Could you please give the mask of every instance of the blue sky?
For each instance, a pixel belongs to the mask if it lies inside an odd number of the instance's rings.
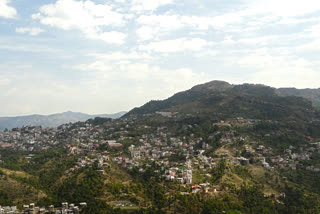
[[[164,99],[179,91],[188,89],[194,85],[214,80],[224,80],[234,84],[245,83],[260,83],[276,87],[320,88],[320,1],[316,0],[132,0],[90,0],[86,1],[74,0],[0,0],[0,95],[1,103],[0,116],[26,115],[35,113],[48,114],[70,110],[88,113],[109,113],[127,110],[139,106],[152,99]]]

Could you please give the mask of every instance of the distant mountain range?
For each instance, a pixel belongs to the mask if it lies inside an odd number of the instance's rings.
[[[120,117],[126,113],[127,112],[120,112],[113,114],[107,114],[91,115],[77,112],[73,112],[69,111],[68,112],[60,113],[49,115],[36,115],[38,114],[25,116],[9,117],[0,117],[0,130],[6,129],[4,128],[10,129],[18,127],[26,126],[30,125],[31,126],[56,127],[63,124],[71,122],[85,121],[89,119],[97,117],[110,118],[115,119]]]
[[[180,92],[167,99],[161,100],[151,101],[140,107],[132,109],[130,112],[121,112],[114,114],[91,115],[82,113],[72,112],[67,112],[49,115],[35,115],[12,117],[0,117],[0,130],[9,129],[30,125],[32,126],[55,127],[65,123],[83,121],[97,117],[111,118],[113,119],[135,115],[150,114],[163,111],[183,113],[206,117],[223,118],[241,116],[250,118],[271,119],[287,118],[304,119],[314,117],[314,107],[320,109],[320,89],[274,88],[259,84],[249,84],[235,85],[222,81],[212,81],[204,84],[197,85],[186,91]]]
[[[278,89],[259,84],[251,84],[233,85],[223,81],[212,81],[205,84],[197,85],[186,91],[180,92],[167,99],[158,101],[151,101],[140,107],[134,109],[127,113],[124,117],[135,115],[150,114],[158,112],[177,112],[181,114],[186,114],[198,117],[210,117],[218,119],[222,119],[238,117],[254,118],[259,119],[310,120],[315,117],[315,107],[320,105],[320,89],[306,89],[284,88]]]

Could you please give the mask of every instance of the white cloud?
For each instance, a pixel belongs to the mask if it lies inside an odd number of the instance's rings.
[[[315,25],[311,26],[311,28],[306,30],[305,34],[306,33],[312,37],[315,38],[319,38],[320,36],[320,24]]]
[[[143,41],[148,40],[154,39],[156,36],[160,36],[157,34],[159,33],[159,29],[155,29],[154,27],[147,26],[143,26],[139,28],[136,31],[137,36]]]
[[[120,66],[113,64],[113,71],[103,72],[98,71],[91,74],[92,77],[88,83],[89,91],[90,91],[98,96],[105,96],[109,88],[113,88],[117,85],[121,88],[115,93],[109,95],[108,98],[112,99],[116,96],[117,97],[122,94],[125,96],[128,104],[140,105],[152,99],[163,99],[179,91],[188,89],[196,84],[205,82],[207,79],[205,74],[201,73],[197,73],[188,68],[168,69],[164,69],[158,66],[154,66],[146,63],[132,63],[128,64],[122,64]]]
[[[240,39],[235,42],[237,43],[247,45],[261,45],[266,46],[270,45],[272,41],[277,41],[278,38],[279,40],[279,36],[273,35],[269,36],[266,36],[256,37]]]
[[[87,34],[88,38],[96,40],[101,40],[105,42],[106,43],[119,44],[123,44],[127,36],[124,33],[115,31],[110,31],[112,32],[94,32]]]
[[[179,91],[188,89],[197,84],[205,82],[208,80],[207,76],[203,73],[197,73],[188,68],[167,69],[152,64],[148,62],[139,61],[134,59],[143,54],[132,52],[127,54],[125,53],[118,52],[113,54],[91,54],[88,55],[96,58],[93,62],[87,64],[82,64],[79,66],[75,66],[72,68],[86,71],[86,78],[82,85],[83,89],[80,89],[82,97],[86,97],[88,99],[92,99],[92,103],[94,103],[94,108],[112,111],[117,111],[120,109],[124,109],[128,110],[136,106],[139,106],[152,99],[163,99],[168,97]],[[118,63],[123,60],[129,60],[131,63]],[[103,70],[104,66],[111,67],[109,70]],[[91,72],[88,72],[87,68],[90,68]],[[94,112],[101,112],[101,110],[97,110]],[[107,101],[104,100],[107,96]]]
[[[136,31],[137,36],[142,40],[155,40],[160,37],[166,34],[171,33],[184,27],[185,27],[185,23],[183,23],[180,16],[176,15],[142,15],[138,17],[136,21],[140,26]]]
[[[4,77],[1,77],[0,75],[0,86],[6,86],[10,84],[11,82],[8,78]]]
[[[92,39],[102,40],[107,43],[122,44],[127,36],[123,33],[112,30],[106,31],[105,28],[120,27],[125,25],[126,21],[123,14],[114,11],[112,7],[108,5],[96,4],[89,0],[85,1],[65,0],[59,0],[52,4],[45,5],[40,8],[40,12],[32,15],[32,19],[38,19],[42,24],[47,25],[65,30],[77,29],[84,33],[87,38]]]
[[[96,58],[107,62],[112,61],[121,61],[125,60],[125,61],[129,60],[133,61],[142,60],[148,60],[152,58],[151,56],[145,53],[141,53],[134,51],[126,53],[122,52],[100,53],[92,53],[87,55],[90,56],[91,56]]]
[[[320,11],[320,2],[317,0],[308,0],[304,1],[296,0],[284,0],[280,1],[276,0],[261,0],[255,1],[251,0],[249,1],[245,1],[243,5],[235,11],[219,14],[215,16],[192,16],[176,14],[172,12],[163,14],[140,15],[136,20],[140,27],[136,32],[141,40],[150,40],[166,34],[172,33],[180,29],[189,28],[199,31],[207,31],[209,28],[216,29],[226,32],[233,32],[254,31],[265,26],[267,24],[285,24],[288,22],[292,22],[293,17],[309,14],[313,12]],[[317,18],[302,19],[304,20],[298,19],[301,23],[306,22],[314,22],[318,20]]]
[[[302,17],[298,18],[286,17],[282,19],[276,24],[291,25],[295,25],[303,23],[314,23],[312,22],[316,23],[320,21],[320,17],[304,18],[300,18]]]
[[[171,30],[171,29],[180,28],[185,26],[185,23],[182,22],[182,17],[178,15],[175,15],[166,14],[162,15],[142,15],[138,17],[136,21],[137,21],[138,24],[143,25],[155,27],[157,26],[162,29],[166,29]]]
[[[315,52],[317,56],[318,55],[320,51],[320,39],[313,39],[315,40],[310,40],[310,42],[300,45],[296,46],[295,49],[301,53],[302,51],[302,53],[309,52],[310,53]]]
[[[197,73],[188,68],[168,69],[164,69],[158,66],[154,66],[147,64],[142,63],[142,64],[136,63],[138,64],[131,64],[120,67],[123,72],[123,78],[126,78],[135,81],[140,84],[144,87],[144,92],[138,96],[143,96],[144,94],[151,99],[159,98],[163,99],[179,91],[185,90],[197,84],[205,82],[207,80],[207,76],[203,73]],[[148,87],[148,91],[146,90]]]
[[[305,1],[297,0],[284,0],[278,1],[280,0],[252,0],[251,4],[247,10],[246,11],[248,15],[268,13],[276,16],[283,17],[291,17],[300,16],[308,14],[315,12],[320,11],[320,2],[317,0],[303,0]]]
[[[242,56],[233,57],[229,62],[245,70],[255,70],[255,72],[247,72],[246,79],[247,81],[255,83],[263,83],[271,86],[278,87],[287,87],[310,88],[318,88],[320,85],[313,80],[320,78],[320,73],[317,69],[318,66],[313,62],[309,60],[300,57],[289,55],[284,53],[280,55],[272,51],[265,49],[260,50],[256,50],[254,54],[245,54]]]
[[[320,50],[320,26],[319,24],[315,24],[308,27],[301,32],[301,37],[304,38],[304,42],[302,43],[297,44],[294,48],[295,48],[295,51],[297,51],[300,53],[304,53],[305,55],[305,52],[314,53],[318,54]]]
[[[233,25],[241,23],[242,19],[241,15],[236,13],[230,13],[222,15],[212,17],[208,16],[184,16],[175,14],[149,15],[142,15],[138,17],[136,21],[138,25],[140,25],[136,32],[138,36],[141,40],[149,40],[160,37],[160,36],[170,34],[182,29],[192,29],[201,32],[206,32],[209,28],[222,30],[229,25]]]
[[[31,43],[27,44],[25,43],[21,43],[7,42],[9,43],[4,42],[0,42],[0,49],[2,49],[11,52],[21,52],[40,53],[47,53],[54,54],[60,57],[64,56],[63,55],[62,50],[57,48],[51,47],[46,46],[48,45],[39,45],[35,43]]]
[[[208,49],[208,50],[201,51],[194,54],[194,56],[203,59],[201,58],[209,57],[213,57],[217,56],[220,52],[216,50],[212,50]]]
[[[254,74],[250,78],[252,82],[258,83],[262,83],[275,87],[285,87],[308,88],[319,88],[320,86],[319,84],[315,83],[314,79],[319,79],[320,75],[319,71],[312,69],[305,69],[307,68],[302,69],[298,67],[292,67],[294,68],[287,67],[283,67],[281,68],[277,68],[273,70],[263,70]]]
[[[232,45],[236,43],[236,41],[231,37],[233,36],[228,35],[230,36],[224,36],[226,37],[222,40],[224,41],[221,41],[221,44],[226,45]]]
[[[23,33],[21,34],[27,33],[32,36],[35,36],[45,31],[40,28],[16,28],[16,32],[19,33]]]
[[[203,39],[197,38],[187,39],[189,38],[178,38],[180,39],[169,40],[165,40],[156,42],[152,42],[146,45],[141,45],[138,49],[145,51],[154,52],[169,53],[187,51],[199,51],[205,48],[213,45],[214,44]]]
[[[298,0],[283,0],[279,2],[278,0],[249,0],[244,2],[238,9],[231,12],[222,13],[212,16],[180,15],[172,11],[161,14],[145,14],[138,17],[136,21],[139,27],[136,31],[136,33],[140,40],[144,41],[149,40],[158,40],[163,36],[171,35],[182,29],[187,30],[191,29],[200,32],[206,32],[210,29],[214,29],[223,32],[241,33],[246,32],[255,32],[266,27],[267,25],[273,26],[276,24],[280,24],[312,22],[317,22],[319,18],[304,18],[298,17],[318,11],[320,11],[320,2],[317,0],[306,0],[306,2]]]
[[[82,64],[72,67],[75,69],[85,71],[91,71],[89,70],[98,71],[106,71],[111,70],[112,67],[101,61],[95,61],[95,62],[88,64]]]
[[[210,17],[202,16],[185,16],[181,17],[183,23],[184,23],[189,26],[195,27],[197,29],[202,30],[206,30],[210,27],[218,29],[224,28],[227,25],[241,23],[242,19],[242,18],[239,13],[225,13],[225,14],[217,16]]]
[[[7,18],[15,18],[17,16],[17,12],[15,8],[8,5],[11,1],[12,0],[0,0],[0,17]]]
[[[154,11],[160,7],[166,5],[171,4],[175,1],[173,0],[132,0],[132,10],[135,11],[141,12],[146,11]]]

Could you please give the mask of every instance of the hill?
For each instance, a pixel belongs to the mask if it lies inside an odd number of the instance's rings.
[[[305,89],[287,88],[281,88],[276,90],[277,94],[281,96],[296,96],[303,97],[307,99],[312,101],[312,103],[316,106],[320,106],[320,88],[318,89]]]
[[[125,112],[121,112],[113,114],[111,114],[91,115],[77,112],[73,112],[69,111],[69,112],[60,113],[49,115],[33,115],[13,117],[0,117],[0,130],[2,130],[6,128],[9,129],[25,126],[35,126],[52,127],[56,127],[63,124],[73,122],[84,121],[97,117],[111,118],[114,119],[121,117]]]
[[[311,100],[298,96],[289,95],[285,96],[283,91],[280,97],[279,90],[268,86],[252,84],[232,85],[226,82],[218,81],[214,81],[204,84],[195,86],[189,90],[178,93],[165,100],[159,101],[151,101],[147,103],[139,108],[136,108],[127,113],[125,116],[135,115],[150,114],[158,112],[175,112],[181,114],[188,114],[197,115],[197,117],[202,117],[220,119],[228,119],[238,117],[242,117],[256,119],[260,119],[311,120],[316,115]]]

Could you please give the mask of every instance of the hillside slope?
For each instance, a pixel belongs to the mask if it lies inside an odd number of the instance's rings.
[[[320,88],[318,89],[305,89],[287,88],[281,88],[276,90],[277,94],[281,96],[296,96],[305,98],[312,101],[312,103],[316,106],[320,106]]]
[[[295,96],[279,96],[277,90],[277,89],[262,85],[247,84],[239,85],[231,85],[225,82],[219,81],[213,81],[208,83],[196,86],[186,91],[178,93],[165,100],[159,101],[151,101],[140,107],[134,109],[124,116],[147,114],[159,112],[176,112],[182,114],[192,114],[201,117],[211,117],[217,119],[225,119],[237,117],[243,117],[255,119],[282,119],[289,120],[293,119],[298,120],[311,120],[315,115],[315,110],[313,109],[312,102],[304,98]]]

